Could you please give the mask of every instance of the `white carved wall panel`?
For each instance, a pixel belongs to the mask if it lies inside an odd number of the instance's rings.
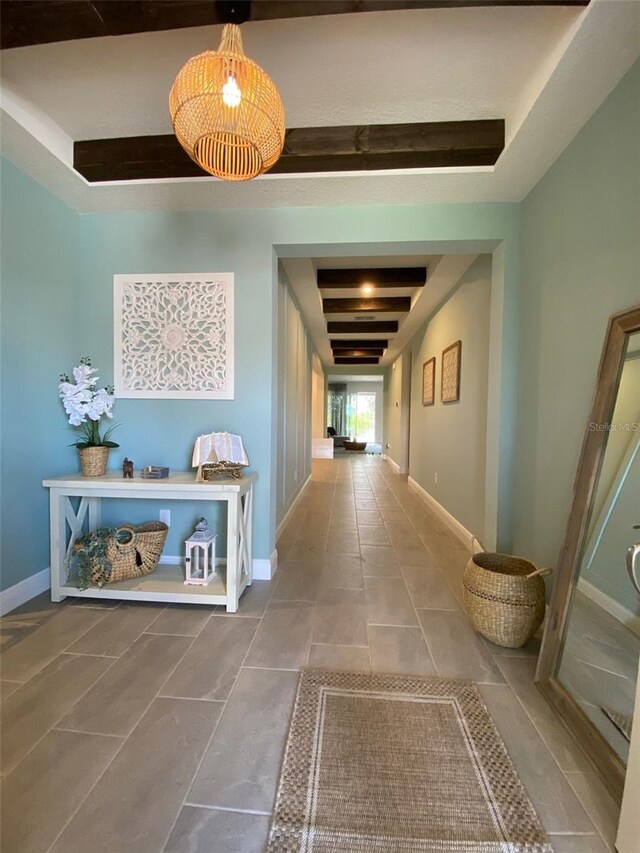
[[[114,380],[116,396],[134,398],[166,398],[234,399],[234,371],[233,333],[234,329],[233,296],[234,277],[232,273],[206,273],[198,274],[114,275]]]

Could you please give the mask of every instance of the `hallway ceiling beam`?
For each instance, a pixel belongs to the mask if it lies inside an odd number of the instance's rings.
[[[411,308],[411,297],[397,297],[359,298],[323,298],[323,313],[328,314],[376,313],[408,313]]]
[[[131,2],[119,2],[115,0],[2,0],[1,45],[3,49],[71,40],[217,25],[225,22],[225,15],[219,13],[218,4],[210,0],[135,0]],[[252,0],[250,21],[260,21],[291,18],[413,9],[516,6],[586,6],[590,0],[373,0],[356,2],[356,0]]]
[[[364,349],[340,350],[333,350],[334,356],[335,357],[355,358],[368,357],[380,357],[384,354],[384,350],[381,348],[368,348]]]
[[[324,289],[353,287],[357,288],[367,285],[390,288],[400,288],[424,286],[427,275],[427,267],[397,267],[399,268],[339,269],[317,269],[317,286]]]
[[[331,339],[330,343],[332,350],[348,350],[356,348],[364,349],[373,348],[379,348],[386,349],[388,346],[388,339],[364,339],[360,340],[356,339],[346,339],[342,340],[338,339]]]
[[[339,357],[335,357],[334,361],[336,365],[379,365],[379,357],[363,357],[357,358]]]
[[[356,334],[360,333],[367,334],[374,334],[378,333],[385,334],[394,334],[398,332],[399,324],[395,319],[394,321],[329,321],[327,324],[327,330],[329,334],[339,334],[343,333],[350,334]]]

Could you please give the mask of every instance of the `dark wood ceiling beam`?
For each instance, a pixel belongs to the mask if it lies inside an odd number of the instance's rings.
[[[373,298],[323,298],[323,314],[378,313],[400,313],[409,312],[411,307],[411,297],[375,297]]]
[[[384,354],[384,350],[381,348],[376,349],[374,348],[368,348],[364,349],[340,350],[333,350],[334,356],[335,357],[356,358],[365,357],[380,357]]]
[[[397,268],[343,269],[317,269],[317,284],[319,288],[329,289],[338,288],[361,287],[368,284],[377,287],[399,288],[404,287],[419,287],[425,284],[427,273],[427,267],[401,267]]]
[[[431,168],[447,166],[494,165],[504,148],[505,127],[503,118],[467,121],[323,127],[319,128],[296,128],[287,131],[282,155],[270,173],[282,173],[415,168]]]
[[[384,339],[367,339],[363,340],[353,339],[346,339],[342,340],[338,339],[331,339],[330,343],[332,350],[347,350],[357,348],[363,349],[374,348],[380,348],[384,349],[388,348],[388,340]]]
[[[399,325],[398,321],[328,321],[327,326],[328,334],[356,334],[360,333],[367,334],[394,334],[398,332]]]
[[[379,365],[379,358],[375,357],[347,358],[348,357],[335,357],[333,362],[337,365]]]
[[[392,168],[428,168],[442,166],[477,166],[494,164],[504,148],[504,120],[496,119],[446,122],[358,126],[346,126],[287,129],[282,156],[270,171],[276,173],[329,172],[351,170],[376,170]],[[89,181],[117,181],[208,176],[186,153],[173,134],[75,141],[74,146],[74,169]]]
[[[201,177],[207,174],[189,157],[173,134],[162,135],[116,138],[80,141],[74,142],[74,169],[91,182],[190,177]]]
[[[3,49],[70,40],[213,25],[224,23],[213,0],[79,0],[3,0],[0,20],[1,34],[0,45]],[[338,14],[410,9],[456,8],[486,6],[586,6],[590,0],[253,0],[250,19],[256,21]]]

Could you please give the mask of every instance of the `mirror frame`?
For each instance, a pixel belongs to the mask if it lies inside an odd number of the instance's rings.
[[[590,423],[609,423],[614,411],[629,337],[640,330],[640,305],[612,315],[609,319],[597,376],[595,391],[583,441],[573,491],[572,503],[563,545],[559,556],[535,679],[538,687],[552,705],[586,752],[601,777],[618,800],[622,798],[626,767],[612,747],[557,678],[558,671],[564,645],[568,616],[572,595],[577,583],[593,509],[593,505],[609,434],[608,430],[590,430]]]

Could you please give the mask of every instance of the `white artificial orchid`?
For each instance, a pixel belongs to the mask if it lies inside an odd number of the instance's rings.
[[[112,409],[114,402],[114,398],[113,394],[109,393],[107,389],[99,389],[94,394],[92,402],[93,407],[97,413],[97,417],[92,419],[97,419],[103,414],[112,419]]]
[[[109,441],[109,436],[115,425],[109,428],[101,438],[99,430],[99,422],[104,415],[111,420],[114,401],[113,388],[109,386],[101,389],[95,389],[98,378],[89,358],[84,357],[78,366],[73,369],[74,382],[66,375],[61,376],[59,387],[59,395],[71,426],[82,427],[82,438],[76,442],[77,446],[101,446],[118,447],[114,442]]]
[[[86,364],[81,362],[81,364],[73,369],[73,374],[76,384],[86,388],[94,386],[96,384],[98,377],[93,376],[97,371],[90,366],[90,364]]]

